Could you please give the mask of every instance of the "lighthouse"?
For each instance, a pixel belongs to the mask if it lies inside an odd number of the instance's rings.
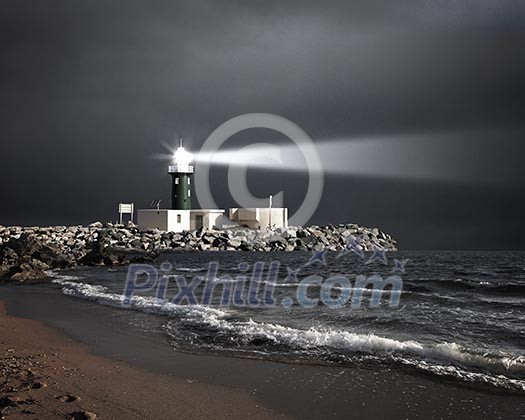
[[[194,166],[189,164],[193,161],[193,155],[184,148],[181,137],[178,149],[174,154],[172,163],[168,167],[168,172],[172,178],[171,205],[171,210],[191,210],[191,176],[194,171]]]
[[[203,229],[220,229],[232,225],[240,225],[255,229],[262,229],[288,226],[288,208],[273,208],[271,201],[268,208],[230,208],[229,218],[224,216],[225,210],[216,208],[210,209],[192,209],[191,200],[191,179],[195,169],[192,163],[194,159],[194,155],[185,149],[180,138],[179,146],[173,155],[172,161],[168,166],[168,172],[171,176],[171,206],[167,209],[160,209],[160,200],[157,200],[156,208],[144,209],[139,209],[137,213],[137,223],[140,229],[157,229],[163,231],[179,232]]]

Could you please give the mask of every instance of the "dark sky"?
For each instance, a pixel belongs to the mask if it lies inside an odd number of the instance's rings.
[[[403,249],[525,249],[525,2],[520,0],[314,1],[156,1],[0,0],[0,173],[1,179],[0,224],[66,224],[115,219],[117,202],[132,201],[145,208],[152,199],[161,198],[168,204],[170,183],[165,163],[150,156],[165,152],[162,142],[172,142],[175,136],[185,136],[187,146],[196,152],[214,129],[231,117],[255,111],[280,115],[296,123],[321,146],[326,139],[359,142],[410,137],[421,142],[408,163],[435,169],[435,178],[386,176],[381,169],[390,156],[368,156],[366,174],[326,175],[323,200],[311,222],[317,224],[351,222],[380,227],[395,236]],[[250,172],[250,187],[261,197],[285,189],[285,204],[293,211],[303,199],[306,182],[305,173]],[[226,174],[219,169],[211,182],[216,201],[222,207],[233,205],[224,187]],[[261,130],[237,137],[238,145],[261,140]],[[411,153],[408,145],[399,154]],[[267,138],[279,141],[273,132]]]

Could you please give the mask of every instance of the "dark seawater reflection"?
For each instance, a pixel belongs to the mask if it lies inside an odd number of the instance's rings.
[[[298,275],[299,280],[311,274],[321,275],[325,279],[335,274],[347,276],[354,283],[356,275],[378,274],[387,278],[393,267],[393,259],[409,259],[403,279],[403,293],[398,307],[388,307],[389,293],[383,293],[380,308],[370,308],[367,303],[371,293],[364,293],[365,298],[360,308],[353,308],[349,304],[336,309],[320,304],[312,308],[304,308],[296,303],[288,309],[279,304],[286,297],[295,297],[297,287],[288,276],[287,268],[296,269],[304,265],[311,257],[311,253],[303,252],[284,253],[222,252],[188,252],[162,255],[155,266],[168,259],[173,265],[172,274],[184,275],[190,281],[194,276],[205,275],[210,261],[219,261],[219,276],[229,275],[234,278],[241,273],[238,268],[240,263],[265,262],[265,273],[270,261],[279,261],[281,265],[274,296],[278,304],[273,307],[240,307],[220,305],[221,287],[215,293],[211,305],[161,305],[155,298],[155,291],[143,292],[134,300],[130,309],[121,308],[121,304],[127,268],[84,268],[57,275],[56,287],[61,287],[63,293],[105,305],[114,306],[128,322],[143,329],[158,328],[157,323],[148,324],[144,319],[144,313],[165,315],[165,323],[158,333],[164,334],[174,347],[185,351],[222,353],[238,356],[306,363],[390,365],[426,374],[443,376],[472,384],[488,385],[511,392],[525,393],[525,252],[388,252],[388,267],[376,262],[368,264],[352,253],[337,259],[337,252],[328,252],[325,267],[318,263],[302,268]],[[166,296],[170,301],[178,291],[176,282],[169,281]],[[319,288],[310,288],[311,297],[319,296]],[[195,291],[199,302],[204,290],[202,286]]]

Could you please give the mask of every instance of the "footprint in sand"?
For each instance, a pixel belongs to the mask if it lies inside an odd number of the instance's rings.
[[[74,402],[80,400],[80,397],[68,394],[65,395],[54,397],[58,400],[63,402],[68,403]]]
[[[41,389],[47,387],[47,383],[43,382],[36,382],[32,384],[31,388],[34,389]]]

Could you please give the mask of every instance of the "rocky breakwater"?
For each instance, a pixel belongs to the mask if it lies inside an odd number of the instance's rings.
[[[376,228],[367,228],[352,224],[280,228],[272,230],[251,230],[243,227],[219,230],[198,230],[179,233],[154,230],[141,230],[131,224],[127,226],[107,224],[96,222],[86,226],[20,227],[0,227],[0,278],[20,281],[45,278],[47,270],[70,268],[80,265],[119,265],[134,262],[152,261],[161,252],[192,250],[209,251],[304,251],[315,249],[329,249],[335,251],[342,249],[351,235],[359,240],[360,245],[365,252],[378,248],[388,251],[396,250],[396,241],[389,235]]]

